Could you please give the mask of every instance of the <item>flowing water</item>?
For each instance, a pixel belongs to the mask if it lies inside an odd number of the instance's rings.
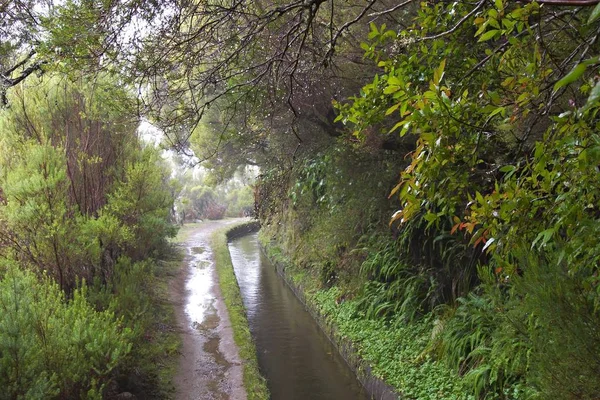
[[[291,290],[277,273],[274,267],[260,250],[256,233],[233,240],[229,247],[234,268],[247,312],[251,332],[256,343],[259,365],[263,374],[267,379],[273,400],[347,400],[368,398],[362,387],[341,356]]]

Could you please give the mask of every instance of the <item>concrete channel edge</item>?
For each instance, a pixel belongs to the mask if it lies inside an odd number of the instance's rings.
[[[261,249],[275,267],[277,272],[317,323],[321,329],[332,343],[361,383],[371,398],[377,400],[394,400],[402,398],[391,386],[387,384],[381,379],[373,375],[369,364],[359,356],[352,342],[348,339],[342,337],[338,334],[336,328],[332,323],[328,322],[324,316],[319,313],[316,306],[308,302],[304,293],[303,289],[292,281],[291,277],[287,275],[285,265],[274,260],[268,256],[268,253],[261,243]],[[252,221],[234,227],[226,232],[227,241],[230,241],[241,236],[256,232],[260,229],[260,225],[258,221]]]

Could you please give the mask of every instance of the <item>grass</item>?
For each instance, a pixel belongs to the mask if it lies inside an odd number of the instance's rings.
[[[147,271],[148,275],[148,285],[143,288],[131,286],[120,288],[131,293],[136,290],[142,305],[136,313],[140,316],[134,323],[137,327],[138,332],[135,344],[133,372],[127,379],[126,387],[139,396],[149,399],[172,399],[175,392],[173,380],[176,373],[180,355],[182,341],[178,330],[174,306],[170,300],[169,285],[181,267],[184,258],[181,249],[175,247],[167,254],[163,254],[163,259],[155,261],[151,270]]]
[[[269,393],[265,380],[260,373],[256,353],[256,349],[250,333],[249,327],[237,280],[234,271],[227,243],[229,233],[253,222],[236,225],[219,230],[212,235],[212,245],[220,286],[228,312],[233,331],[234,339],[238,347],[243,366],[244,383],[249,400],[269,400]]]
[[[169,287],[183,263],[184,255],[182,249],[175,249],[171,259],[159,261],[155,271],[155,283],[152,298],[152,313],[154,321],[153,330],[154,339],[148,347],[148,351],[153,357],[157,371],[158,386],[165,398],[171,398],[174,392],[173,379],[177,370],[182,340],[178,331],[174,306],[170,301]]]
[[[201,222],[197,222],[195,223],[187,223],[179,228],[179,230],[176,236],[176,237],[171,240],[172,243],[176,243],[178,244],[183,243],[189,238],[190,234],[202,224]]]

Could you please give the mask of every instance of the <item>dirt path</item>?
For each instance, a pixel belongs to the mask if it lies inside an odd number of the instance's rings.
[[[171,287],[171,295],[175,305],[178,323],[181,327],[183,344],[182,353],[175,381],[176,391],[176,399],[189,400],[246,400],[246,394],[243,384],[243,372],[237,349],[234,343],[230,322],[217,280],[210,240],[212,233],[217,229],[236,222],[235,220],[205,222],[194,231],[184,243],[186,254],[185,263]]]

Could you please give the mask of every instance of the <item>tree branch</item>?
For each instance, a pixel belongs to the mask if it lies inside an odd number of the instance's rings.
[[[486,0],[481,0],[474,9],[463,17],[455,26],[448,30],[444,32],[435,35],[422,38],[421,41],[430,40],[434,40],[448,35],[453,33],[465,22],[473,15],[479,11],[485,4]]]
[[[366,6],[364,8],[358,16],[352,20],[345,23],[336,33],[332,40],[330,41],[328,50],[323,61],[323,65],[327,65],[328,61],[333,55],[335,51],[335,47],[338,40],[345,30],[346,30],[353,25],[361,20],[365,15],[373,6],[378,0],[370,0],[369,4]]]
[[[377,12],[372,13],[367,16],[371,17],[375,17],[375,19],[380,16],[387,14],[392,13],[411,3],[415,1],[416,0],[407,0],[401,3],[400,3],[393,7],[389,9]]]
[[[48,62],[42,60],[36,62],[22,71],[18,77],[14,78],[9,77],[11,73],[15,70],[26,63],[28,59],[25,60],[25,61],[10,69],[5,73],[0,73],[0,104],[5,107],[8,103],[7,94],[7,89],[17,85],[25,79],[30,75],[35,72],[41,70],[42,66]]]

